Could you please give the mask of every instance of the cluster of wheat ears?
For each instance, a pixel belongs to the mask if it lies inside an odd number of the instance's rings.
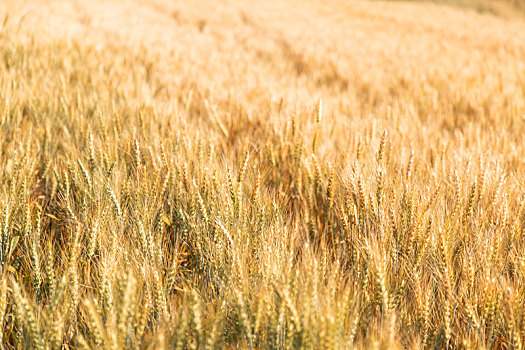
[[[107,43],[99,47],[74,40],[45,42],[24,36],[6,20],[0,32],[0,339],[2,349],[121,349],[182,349],[247,348],[251,349],[444,348],[523,348],[525,340],[525,200],[524,127],[525,70],[519,63],[525,52],[509,45],[495,57],[492,41],[474,42],[475,52],[456,51],[462,66],[447,60],[451,56],[422,57],[434,69],[421,74],[423,67],[395,61],[389,85],[374,84],[374,76],[341,70],[334,61],[323,61],[318,55],[300,56],[292,41],[268,43],[280,53],[268,55],[263,46],[245,60],[273,72],[291,72],[291,78],[275,78],[276,84],[311,86],[317,97],[298,96],[294,105],[264,88],[229,92],[207,88],[208,81],[181,61],[178,74],[186,77],[170,87],[154,53]],[[501,62],[500,71],[480,62]]]

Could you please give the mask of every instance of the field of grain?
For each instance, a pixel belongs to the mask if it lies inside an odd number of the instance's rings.
[[[1,0],[0,5],[0,349],[457,349],[523,349],[525,342],[525,18],[518,10],[520,2],[461,1],[461,6],[429,2],[317,0],[262,1],[72,0]]]

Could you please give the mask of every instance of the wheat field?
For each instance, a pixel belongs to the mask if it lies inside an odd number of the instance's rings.
[[[0,349],[523,349],[525,341],[525,20],[518,2],[467,0],[455,3],[320,0],[254,1],[80,0],[2,0],[0,8]]]

